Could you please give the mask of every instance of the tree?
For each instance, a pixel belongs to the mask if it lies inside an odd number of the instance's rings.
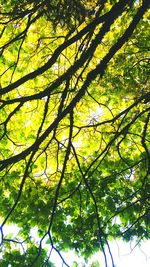
[[[114,262],[109,245],[109,239],[122,238],[127,241],[136,236],[138,242],[149,237],[150,225],[149,195],[150,161],[150,154],[149,150],[150,134],[149,120],[150,114],[148,82],[148,1],[101,0],[97,1],[53,1],[43,0],[39,1],[29,0],[20,1],[16,0],[4,1],[0,0],[1,56],[1,78],[0,101],[1,105],[0,140],[0,169],[1,173],[0,186],[1,196],[0,200],[1,238],[1,266],[7,266],[13,262],[13,266],[52,266],[50,259],[52,250],[56,250],[65,266],[69,266],[60,252],[72,249],[87,259],[100,248],[103,253],[107,267],[106,246],[109,251],[113,266]],[[4,228],[9,225],[15,225],[19,227],[19,233],[7,234]],[[31,230],[36,227],[37,231],[37,240],[32,237]]]

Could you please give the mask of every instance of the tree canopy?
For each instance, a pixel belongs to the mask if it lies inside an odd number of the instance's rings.
[[[0,130],[0,256],[0,263],[1,267],[12,266],[24,267],[39,266],[54,266],[51,262],[51,254],[54,249],[61,259],[64,266],[70,266],[60,253],[63,251],[74,250],[79,256],[83,255],[86,260],[95,252],[100,249],[103,253],[106,267],[108,261],[105,250],[109,251],[113,267],[115,263],[109,245],[110,240],[121,238],[128,242],[136,237],[137,243],[150,237],[150,130],[149,121],[150,117],[149,66],[149,59],[148,0],[138,0],[97,0],[90,1],[78,0],[10,0],[6,1],[0,0]],[[19,230],[8,234],[6,228],[16,226]],[[36,239],[32,234],[32,229],[37,229]]]

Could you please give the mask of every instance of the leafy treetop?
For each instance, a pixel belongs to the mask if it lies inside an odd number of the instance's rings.
[[[150,154],[149,150],[150,134],[149,120],[150,116],[150,94],[148,88],[149,59],[148,55],[149,43],[148,20],[148,1],[111,1],[107,0],[91,1],[59,1],[38,1],[28,0],[20,1],[16,0],[4,1],[0,0],[0,54],[0,72],[1,83],[0,94],[0,172],[0,222],[1,266],[54,266],[51,262],[51,254],[53,250],[57,252],[65,266],[69,266],[66,259],[62,258],[61,251],[75,250],[79,256],[84,255],[86,262],[92,254],[101,248],[107,267],[106,246],[109,251],[113,267],[115,264],[109,246],[109,240],[120,238],[129,241],[136,237],[137,242],[149,238],[150,226],[150,194]],[[5,227],[17,226],[19,232],[7,234]],[[32,235],[33,228],[37,230],[36,237]],[[97,262],[92,266],[98,266]]]

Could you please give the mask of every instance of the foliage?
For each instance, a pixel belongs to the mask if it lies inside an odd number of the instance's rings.
[[[109,248],[109,240],[120,238],[129,241],[136,237],[138,242],[149,237],[150,229],[150,182],[150,154],[149,150],[150,134],[149,120],[150,116],[150,94],[148,90],[149,82],[148,78],[149,70],[148,66],[149,62],[148,1],[113,1],[109,0],[89,1],[70,1],[26,0],[22,1],[14,0],[4,1],[0,0],[0,54],[1,77],[0,100],[0,183],[1,257],[0,262],[2,266],[36,266],[53,266],[50,260],[53,249],[57,252],[65,266],[69,266],[66,260],[61,256],[61,251],[75,250],[79,256],[83,255],[87,261],[93,253],[101,249],[107,266],[107,258],[104,250],[107,246],[114,267],[113,257]],[[8,234],[4,227],[19,226],[18,234]],[[37,228],[36,238],[32,236],[32,229]],[[99,266],[95,261],[92,266]]]

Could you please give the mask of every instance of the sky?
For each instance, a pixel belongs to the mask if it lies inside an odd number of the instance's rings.
[[[114,261],[116,265],[116,267],[150,267],[150,240],[147,241],[143,242],[142,242],[140,247],[138,246],[135,247],[136,243],[134,242],[130,243],[126,243],[122,241],[116,241],[110,242],[111,251],[113,255]],[[76,257],[73,252],[69,252],[71,253],[62,253],[63,256],[68,265],[72,265],[73,261],[77,261],[78,263],[78,267],[81,267],[82,265],[83,260]],[[105,267],[102,254],[101,253],[97,253],[97,254],[91,258],[90,262],[97,260],[101,263],[101,267]],[[53,253],[51,258],[52,262],[54,262],[56,266],[57,267],[61,267],[62,265],[62,261],[58,258],[56,253]],[[112,267],[111,263],[110,265],[109,263],[109,267]],[[89,266],[90,263],[86,265]]]
[[[114,241],[109,242],[110,247],[116,267],[150,267],[150,239],[146,241],[142,241],[140,247],[138,244],[136,247],[136,243],[135,241],[129,242],[127,243],[120,240]],[[71,266],[74,261],[78,262],[78,267],[82,267],[83,265],[81,264],[85,261],[82,259],[77,257],[73,251],[66,253],[61,253],[61,254],[68,265]],[[50,261],[54,263],[56,267],[65,267],[65,265],[62,265],[62,261],[57,253],[53,250],[50,259]],[[105,267],[104,260],[103,256],[101,252],[99,252],[94,255],[86,266],[89,267],[92,262],[96,260],[98,260],[101,265],[99,266],[101,267]],[[4,233],[12,233],[13,231],[14,237],[13,235],[14,238],[19,230],[19,228],[18,227],[13,225],[13,227],[9,226],[4,226]],[[31,231],[31,236],[37,241],[39,241],[39,237],[38,239],[37,234],[38,230],[35,226]],[[110,261],[108,267],[112,267],[112,265]],[[46,246],[48,248],[49,248],[47,244]]]

